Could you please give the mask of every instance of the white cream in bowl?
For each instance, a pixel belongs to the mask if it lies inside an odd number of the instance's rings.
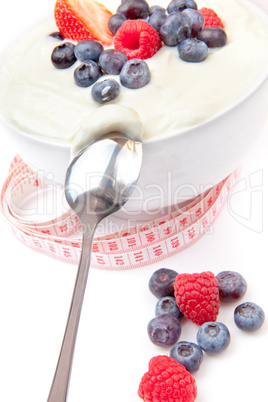
[[[268,41],[268,31],[267,20],[263,19],[243,0],[198,0],[198,7],[206,6],[214,9],[221,18],[228,36],[228,43],[223,47],[210,50],[209,57],[202,63],[190,63],[180,60],[176,47],[163,46],[153,57],[146,60],[151,72],[151,80],[149,84],[137,90],[132,90],[121,86],[120,96],[111,103],[133,109],[140,115],[143,126],[144,140],[160,137],[168,137],[179,134],[184,130],[207,120],[235,101],[253,86],[268,64]],[[51,20],[39,26],[27,36],[20,40],[0,66],[0,114],[10,123],[19,129],[33,135],[67,143],[73,141],[81,126],[98,109],[102,107],[91,98],[91,88],[80,88],[74,83],[73,72],[80,62],[75,63],[72,67],[62,70],[57,69],[52,65],[50,57],[54,47],[61,43],[48,35],[57,30],[55,23]],[[100,127],[106,117],[105,111],[99,121]],[[119,76],[112,77],[119,81]],[[169,3],[163,1],[164,6]],[[104,75],[101,79],[108,78]]]

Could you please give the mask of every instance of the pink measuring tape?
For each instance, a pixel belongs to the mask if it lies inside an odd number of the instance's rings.
[[[106,236],[94,237],[91,265],[96,268],[121,270],[140,267],[156,262],[180,252],[194,243],[209,230],[224,204],[233,185],[238,181],[238,168],[223,181],[195,199],[182,209],[145,224],[133,226],[126,230],[119,231]],[[0,202],[1,210],[10,224],[12,231],[17,238],[29,247],[53,257],[69,263],[78,264],[81,250],[82,237],[79,233],[80,222],[73,212],[69,209],[58,218],[40,222],[22,219],[16,212],[18,205],[22,208],[25,197],[37,197],[39,192],[45,189],[46,183],[22,161],[17,155],[12,161],[8,175],[2,188]]]

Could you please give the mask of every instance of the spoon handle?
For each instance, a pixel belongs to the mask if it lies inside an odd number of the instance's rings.
[[[71,373],[72,364],[75,344],[82,307],[86,286],[90,263],[92,244],[94,234],[94,230],[83,234],[83,241],[81,255],[75,284],[70,308],[64,336],[53,380],[47,402],[67,402],[67,397],[68,389]]]

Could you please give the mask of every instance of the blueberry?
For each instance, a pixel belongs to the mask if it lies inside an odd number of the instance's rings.
[[[184,15],[180,12],[176,12],[169,15],[166,20],[164,24],[160,27],[160,37],[164,44],[168,46],[175,46],[183,40],[190,37],[191,31],[191,26],[189,17],[186,15]]]
[[[100,77],[101,76],[101,72],[100,68],[96,62],[89,60],[90,61],[86,61],[76,68],[74,72],[74,76],[75,82],[78,86],[83,87],[88,87],[95,83]]]
[[[174,284],[176,277],[179,274],[174,270],[173,270],[165,268],[160,268],[153,273],[149,281],[149,288],[152,294],[158,298],[160,298],[159,299],[163,297],[168,296],[174,297]]]
[[[118,13],[113,15],[112,15],[109,20],[108,25],[109,29],[111,32],[111,33],[115,35],[117,31],[121,26],[126,19],[128,19],[122,14]]]
[[[188,38],[184,40],[178,45],[178,50],[180,58],[185,61],[190,62],[201,62],[205,60],[207,58],[208,54],[208,48],[206,44],[205,43],[194,38],[190,39],[191,38]]]
[[[117,13],[122,14],[128,19],[144,19],[148,17],[149,15],[149,6],[147,2],[143,0],[126,0],[118,7],[117,12]]]
[[[158,5],[154,5],[156,6],[151,6],[149,10],[149,13],[150,17],[153,13],[160,12],[161,12],[165,14],[166,12],[166,10],[162,7]]]
[[[116,75],[120,74],[120,72],[123,66],[127,61],[128,59],[126,55],[121,51],[116,49],[108,49],[101,53],[99,60],[100,67],[104,70],[107,74]]]
[[[104,49],[102,45],[98,42],[94,40],[82,40],[76,45],[74,50],[76,58],[81,62],[85,61],[92,60],[97,62],[101,53]]]
[[[115,99],[119,96],[120,88],[120,87],[117,81],[112,79],[107,79],[100,82],[95,83],[92,88],[92,92],[91,92],[93,99],[97,102],[101,104],[104,104]]]
[[[162,12],[159,11],[154,13],[149,17],[148,22],[157,32],[159,32],[161,27],[165,22],[167,18],[167,15]]]
[[[120,73],[120,81],[122,85],[126,87],[131,89],[135,89],[140,88],[146,85],[150,82],[150,72],[148,66],[144,60],[138,59],[131,59],[126,62],[123,67]]]
[[[77,60],[75,56],[74,51],[75,45],[69,42],[66,42],[62,44],[54,48],[54,49],[51,56],[51,60],[54,66],[59,69],[64,69],[69,67],[73,65],[76,61]]]
[[[191,26],[191,37],[195,37],[199,31],[201,31],[204,27],[204,18],[202,14],[198,11],[190,8],[188,8],[184,10],[181,13],[188,16],[190,20]]]
[[[237,272],[233,271],[221,271],[216,277],[218,284],[220,301],[225,302],[232,302],[241,299],[245,295],[247,288],[247,283],[243,276]]]
[[[204,41],[207,45],[207,46],[212,48],[216,47],[220,47],[224,46],[227,42],[227,36],[225,32],[222,28],[216,27],[209,27],[202,29],[197,35],[197,39]]]
[[[63,41],[65,39],[60,32],[56,31],[58,32],[54,32],[49,35],[49,36],[61,41]]]
[[[165,296],[158,300],[157,305],[156,303],[155,314],[156,316],[164,314],[172,314],[177,318],[180,320],[183,318],[183,314],[180,310],[178,306],[174,297],[169,296]]]
[[[230,333],[227,327],[223,323],[219,322],[205,322],[199,329],[197,333],[197,342],[202,349],[209,354],[216,354],[221,352],[225,350],[229,346],[231,338]]]
[[[190,373],[193,373],[199,370],[199,368],[203,360],[203,352],[200,346],[194,343],[185,341],[186,342],[182,341],[175,344],[170,351],[170,352],[169,356],[173,358],[178,362],[184,366]]]
[[[148,324],[147,329],[148,335],[152,343],[156,345],[165,347],[172,346],[177,342],[181,334],[181,328],[180,321],[172,314],[164,314],[153,318]]]
[[[264,321],[265,317],[265,315],[263,309],[256,304],[251,302],[245,302],[236,307],[235,311],[234,312],[234,319],[236,326],[242,330],[249,332],[253,332],[259,329],[262,325]]]
[[[167,8],[167,12],[170,14],[174,12],[181,12],[185,9],[188,8],[197,9],[197,5],[195,1],[193,0],[172,0],[169,4]]]

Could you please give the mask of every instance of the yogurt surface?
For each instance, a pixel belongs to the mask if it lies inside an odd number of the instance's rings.
[[[164,46],[151,58],[145,60],[151,72],[151,82],[141,89],[128,89],[120,85],[120,96],[108,104],[120,107],[115,111],[119,131],[126,127],[128,116],[121,112],[126,107],[138,114],[141,122],[136,133],[138,137],[142,134],[145,141],[157,137],[168,137],[180,133],[186,129],[206,121],[241,97],[254,86],[259,77],[268,71],[268,20],[250,4],[243,0],[197,0],[198,7],[208,7],[214,9],[222,20],[229,41],[223,48],[210,49],[208,58],[202,63],[187,63],[179,58],[177,48]],[[31,135],[42,137],[54,142],[78,144],[82,137],[81,130],[85,125],[84,135],[88,141],[95,133],[90,131],[90,122],[98,108],[99,124],[95,131],[100,132],[104,120],[109,118],[105,107],[95,102],[91,96],[91,88],[81,88],[76,85],[73,78],[74,69],[79,65],[79,60],[70,68],[63,70],[56,69],[51,62],[51,54],[54,48],[61,43],[48,35],[58,29],[52,19],[40,25],[20,40],[7,56],[0,63],[0,113],[7,122],[19,129]],[[169,1],[158,1],[159,5],[166,7]],[[119,81],[119,76],[109,76]],[[109,2],[102,1],[111,9]],[[100,80],[109,78],[106,74]],[[114,9],[119,4],[113,2]],[[129,124],[134,124],[130,119]]]

